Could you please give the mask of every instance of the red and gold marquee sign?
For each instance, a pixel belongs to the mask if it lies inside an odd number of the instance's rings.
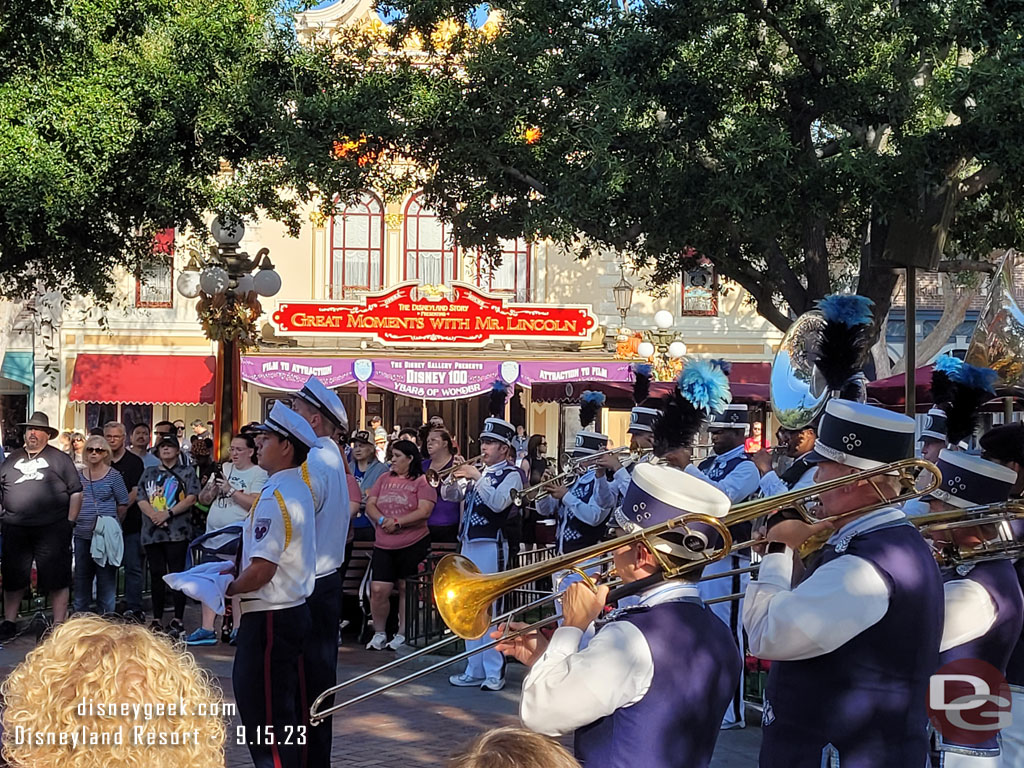
[[[279,333],[287,335],[329,335],[345,337],[371,337],[382,344],[391,345],[454,347],[481,347],[496,339],[516,339],[582,341],[588,339],[596,326],[596,319],[588,305],[543,305],[506,303],[502,297],[486,294],[468,284],[454,283],[450,286],[422,286],[410,281],[386,292],[367,295],[360,301],[280,301],[271,318]]]

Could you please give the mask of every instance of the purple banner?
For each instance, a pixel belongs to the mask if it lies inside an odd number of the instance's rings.
[[[630,363],[591,361],[572,363],[552,361],[504,361],[477,359],[460,360],[450,359],[429,360],[421,359],[367,358],[351,359],[242,356],[241,374],[244,381],[273,389],[289,391],[297,391],[310,376],[315,375],[330,389],[357,381],[360,393],[364,396],[368,385],[413,398],[433,400],[449,400],[473,397],[487,393],[496,379],[500,378],[508,383],[529,387],[535,383],[581,381],[627,381],[631,379]]]

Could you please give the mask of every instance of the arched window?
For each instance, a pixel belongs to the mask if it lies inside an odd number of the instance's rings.
[[[331,218],[331,244],[328,298],[341,299],[350,296],[353,292],[379,290],[383,287],[384,261],[384,223],[383,206],[378,198],[370,192],[363,192],[356,200],[348,205],[344,212]]]
[[[530,263],[531,247],[522,237],[514,240],[502,240],[501,265],[493,266],[483,253],[477,256],[476,270],[478,287],[489,292],[508,294],[513,300],[523,302],[528,301],[530,293]]]
[[[422,204],[418,193],[411,197],[406,207],[404,219],[404,280],[415,280],[424,285],[448,284],[458,278],[456,252],[449,225],[441,221],[436,214]]]

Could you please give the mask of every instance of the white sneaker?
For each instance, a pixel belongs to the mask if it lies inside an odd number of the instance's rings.
[[[474,678],[465,673],[449,676],[450,684],[457,687],[477,687],[486,681],[482,678]]]
[[[406,637],[402,634],[396,634],[390,641],[386,643],[386,648],[397,651],[406,641]]]
[[[382,650],[386,647],[387,641],[387,635],[383,632],[376,632],[370,641],[366,646],[366,649],[373,650]]]
[[[480,686],[481,690],[492,691],[501,691],[505,686],[505,680],[503,677],[499,678],[489,677]]]

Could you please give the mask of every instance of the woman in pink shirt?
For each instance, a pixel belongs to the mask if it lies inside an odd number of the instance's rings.
[[[405,642],[405,578],[415,574],[429,553],[430,541],[427,521],[433,509],[437,496],[436,490],[427,483],[422,470],[419,449],[410,440],[399,440],[392,445],[392,471],[381,476],[368,494],[366,514],[377,530],[371,564],[372,578],[370,589],[371,611],[375,634],[367,645],[367,649],[380,650],[386,648],[396,650]],[[390,597],[395,581],[399,588],[398,633],[388,642],[386,632]]]

